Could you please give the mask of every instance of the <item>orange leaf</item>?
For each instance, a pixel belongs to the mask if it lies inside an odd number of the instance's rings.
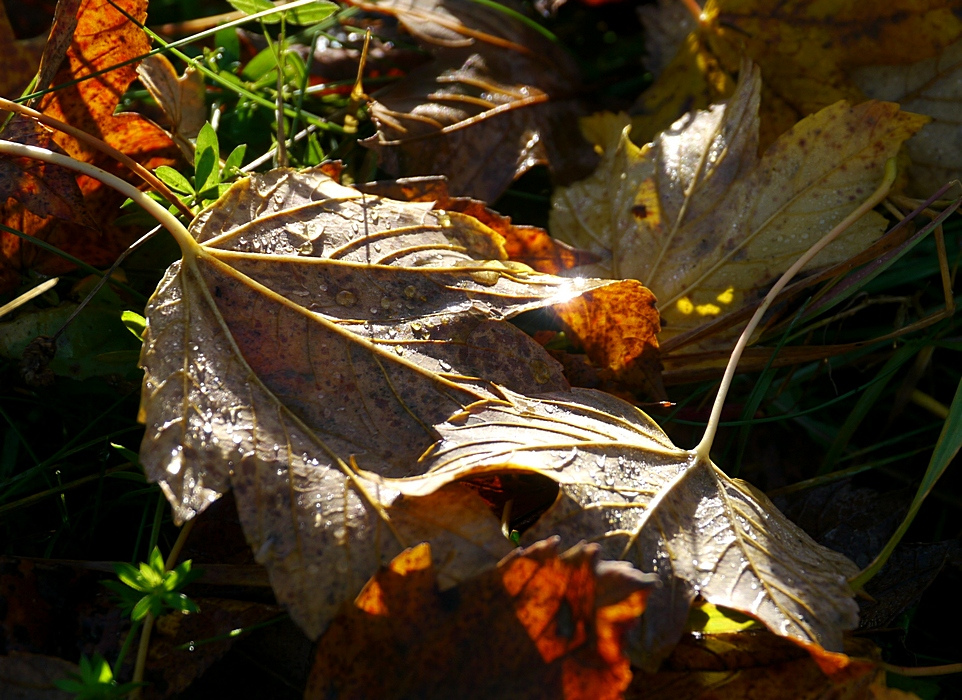
[[[321,639],[305,697],[449,698],[532,697],[611,699],[620,697],[632,677],[622,650],[624,634],[642,612],[650,581],[627,564],[599,561],[597,545],[579,545],[559,555],[556,540],[548,540],[511,553],[495,568],[450,590],[438,591],[428,544],[406,550],[368,583],[353,605],[340,615]]]
[[[113,114],[123,93],[136,76],[135,64],[110,68],[148,52],[149,43],[142,29],[128,19],[107,0],[85,0],[80,6],[78,23],[64,64],[53,80],[55,86],[80,79],[102,70],[106,73],[54,91],[41,99],[38,109],[45,114],[70,124],[100,138],[148,168],[173,163],[175,148],[167,135],[153,123],[135,114]],[[22,203],[9,202],[0,211],[0,223],[46,241],[92,265],[108,265],[136,236],[136,231],[113,225],[124,197],[91,178],[79,176],[77,180],[91,218],[98,223],[98,230],[94,230],[31,213]],[[0,292],[17,285],[20,269],[33,268],[45,274],[58,274],[71,266],[59,257],[23,243],[19,238],[3,232],[0,259]],[[68,134],[55,133],[53,141],[70,156],[123,175],[119,166],[109,158]],[[121,0],[117,5],[140,22],[146,18],[146,0]]]

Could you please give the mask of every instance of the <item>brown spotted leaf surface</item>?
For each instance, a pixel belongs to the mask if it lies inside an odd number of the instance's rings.
[[[886,160],[896,155],[902,143],[924,125],[928,118],[900,111],[896,103],[870,101],[853,106],[843,100],[801,121],[758,157],[758,107],[762,89],[758,69],[745,66],[737,91],[728,102],[687,116],[642,148],[633,143],[627,117],[609,114],[595,116],[585,130],[604,151],[604,160],[592,177],[554,192],[551,225],[552,235],[601,255],[604,261],[586,269],[588,274],[638,279],[655,294],[663,322],[662,341],[684,334],[755,299],[807,249],[861,204],[881,183]],[[814,259],[807,268],[822,267],[852,257],[881,235],[887,225],[883,216],[870,211]]]
[[[427,468],[423,476],[393,483],[411,495],[430,491],[449,479],[478,474],[532,471],[558,482],[562,493],[535,526],[524,534],[522,543],[558,534],[565,546],[584,540],[600,543],[604,558],[627,560],[641,571],[655,573],[663,584],[651,593],[648,610],[633,640],[633,659],[648,670],[654,668],[681,637],[692,601],[700,595],[705,601],[749,614],[780,636],[841,651],[843,632],[857,625],[857,608],[847,581],[859,569],[842,555],[822,547],[778,511],[765,496],[742,481],[729,478],[709,460],[675,446],[649,417],[633,406],[607,394],[587,389],[531,398],[505,392],[505,399],[478,402],[437,428],[442,438],[422,460]]]
[[[140,455],[149,476],[161,484],[179,522],[191,518],[229,489],[235,492],[240,518],[258,560],[267,566],[278,598],[311,637],[320,633],[341,601],[353,597],[378,567],[409,545],[430,540],[442,578],[453,583],[500,559],[510,548],[495,517],[477,493],[456,483],[416,498],[404,498],[385,478],[401,481],[422,472],[417,458],[440,437],[436,426],[473,403],[498,397],[508,389],[533,393],[568,389],[559,365],[533,340],[503,319],[523,311],[568,301],[582,293],[616,284],[609,281],[558,278],[507,260],[500,235],[470,216],[372,196],[339,185],[319,171],[277,170],[239,182],[194,221],[183,261],[172,265],[149,304],[142,363],[146,370],[141,413],[147,429]]]
[[[427,544],[404,552],[371,580],[351,606],[337,618],[318,646],[306,698],[350,697],[405,698],[547,698],[613,700],[621,697],[632,676],[623,649],[625,631],[644,609],[653,581],[623,563],[600,562],[598,546],[580,544],[560,554],[557,541],[551,539],[514,552],[486,573],[449,590],[440,591]]]
[[[364,143],[378,152],[382,167],[394,176],[443,174],[448,177],[451,194],[494,202],[514,179],[536,165],[548,165],[559,180],[567,182],[584,175],[597,160],[577,132],[577,117],[588,112],[574,100],[579,90],[577,65],[562,48],[510,15],[469,0],[384,0],[376,5],[395,16],[434,57],[433,61],[411,72],[403,80],[373,95],[371,113],[379,133]],[[509,1],[509,9],[522,9]]]
[[[51,82],[58,86],[102,70],[107,73],[46,94],[35,107],[40,111],[98,137],[148,168],[174,163],[176,148],[162,129],[143,117],[130,113],[113,114],[124,92],[137,75],[134,63],[106,70],[148,52],[150,45],[145,33],[106,0],[84,0],[80,5],[77,25],[62,65]],[[93,228],[35,213],[25,204],[10,200],[0,204],[0,223],[43,240],[92,265],[108,265],[137,237],[135,230],[114,225],[125,197],[92,178],[76,175],[76,182],[83,196],[87,215],[98,224]],[[35,269],[44,274],[58,274],[71,267],[63,259],[4,232],[0,236],[0,291],[18,285],[20,269]],[[123,176],[127,176],[116,162],[69,135],[57,132],[52,135],[53,142],[68,155]],[[146,0],[121,0],[115,4],[140,21],[146,18]],[[6,130],[0,136],[8,138]]]

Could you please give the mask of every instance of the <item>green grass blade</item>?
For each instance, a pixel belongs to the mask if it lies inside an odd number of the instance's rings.
[[[949,410],[949,415],[945,422],[923,479],[905,517],[897,530],[871,564],[850,582],[854,590],[859,590],[883,567],[908,529],[926,497],[930,494],[936,483],[962,447],[962,382],[960,382]]]

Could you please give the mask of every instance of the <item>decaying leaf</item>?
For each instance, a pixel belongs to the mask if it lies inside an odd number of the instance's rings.
[[[866,66],[902,66],[933,58],[962,37],[962,17],[954,0],[893,0],[883,3],[864,3],[857,0],[803,1],[786,4],[778,0],[709,0],[700,14],[696,29],[682,42],[674,59],[635,107],[642,115],[636,123],[639,139],[648,140],[692,108],[703,108],[730,95],[741,60],[746,57],[759,64],[764,84],[761,96],[761,144],[764,149],[802,118],[842,99],[857,103],[865,97],[851,73]],[[667,14],[663,7],[646,15],[649,27]]]
[[[130,113],[114,114],[123,92],[136,76],[135,66],[131,64],[109,69],[149,51],[149,42],[142,29],[131,22],[107,0],[85,0],[81,4],[77,26],[63,66],[53,79],[54,85],[62,85],[102,70],[106,73],[54,91],[44,96],[37,107],[39,111],[98,137],[148,168],[173,163],[174,146],[163,130],[141,116]],[[80,175],[77,179],[90,218],[97,222],[97,229],[91,229],[33,213],[22,204],[10,201],[0,207],[0,223],[50,243],[92,265],[109,265],[134,238],[135,232],[114,225],[123,196],[92,178]],[[54,275],[70,267],[63,259],[26,243],[11,234],[0,232],[0,291],[17,285],[21,269],[32,268]],[[52,137],[57,146],[71,156],[120,175],[127,176],[113,160],[69,135],[57,132]],[[141,22],[146,16],[146,0],[124,0],[114,3]]]
[[[74,173],[62,167],[33,159],[19,158],[5,158],[0,161],[0,201],[4,201],[13,196],[32,213],[40,217],[55,217],[89,226],[93,224],[86,212],[83,196]],[[15,119],[2,131],[3,139],[63,152],[54,142],[50,131],[38,123],[31,120]]]
[[[835,659],[819,662],[820,652],[814,651],[814,657],[803,649],[776,637],[767,631],[755,629],[741,632],[703,633],[696,636],[686,635],[657,674],[636,673],[624,697],[628,700],[773,700],[789,696],[798,700],[822,700],[827,697],[842,700],[909,700],[916,696],[886,689],[885,673],[877,664],[878,650],[868,641],[855,638],[846,641],[846,655],[834,654]]]
[[[434,61],[411,72],[405,79],[376,94],[371,113],[379,133],[365,144],[378,151],[382,167],[398,176],[441,174],[448,176],[451,193],[493,202],[514,179],[536,165],[547,164],[562,183],[582,176],[597,161],[573,127],[584,110],[576,102],[578,67],[563,49],[509,14],[468,0],[384,0],[376,8],[396,15],[401,22],[435,57]]]
[[[897,102],[907,111],[929,115],[934,119],[906,143],[908,155],[911,159],[909,192],[926,198],[944,184],[962,176],[962,126],[958,117],[962,108],[962,41],[958,41],[929,58],[907,65],[869,66],[852,71],[852,79],[865,94],[872,98]]]
[[[779,512],[764,495],[742,481],[732,479],[693,452],[676,448],[652,420],[633,406],[601,392],[577,388],[568,392],[531,398],[505,393],[505,399],[478,402],[437,428],[442,440],[424,457],[425,475],[390,482],[411,495],[429,492],[451,479],[491,472],[535,471],[560,483],[560,499],[522,539],[530,542],[557,533],[567,545],[586,539],[601,544],[604,558],[625,559],[641,570],[656,573],[664,585],[652,592],[633,651],[633,660],[650,670],[669,652],[682,634],[691,602],[699,595],[710,603],[750,614],[777,634],[833,650],[842,650],[842,632],[857,625],[857,609],[847,579],[859,571],[848,559],[819,545]]]
[[[17,40],[9,21],[4,3],[0,3],[0,46],[4,46],[4,70],[0,72],[0,96],[19,95],[35,75],[46,41],[46,37],[38,37],[34,39]]]
[[[146,57],[137,68],[137,75],[162,109],[170,121],[171,138],[178,146],[188,162],[194,162],[194,143],[201,128],[206,121],[205,87],[202,75],[190,65],[182,76],[178,76],[169,60],[161,54]]]
[[[626,116],[604,115],[591,121],[585,128],[605,152],[603,163],[592,177],[556,192],[553,199],[551,233],[568,242],[604,255],[606,261],[586,269],[592,274],[639,279],[656,295],[663,321],[662,340],[692,330],[759,297],[765,285],[791,265],[793,261],[866,199],[880,184],[886,160],[896,155],[902,143],[926,122],[926,118],[901,112],[896,104],[870,101],[853,107],[841,101],[799,122],[758,158],[758,107],[761,86],[757,69],[745,67],[737,90],[728,103],[685,117],[642,149],[632,142]],[[885,218],[872,211],[815,258],[808,268],[832,264],[859,252],[884,231]]]
[[[525,334],[500,319],[612,284],[608,281],[557,278],[506,261],[500,236],[470,216],[371,196],[339,185],[320,172],[280,170],[241,181],[195,220],[183,261],[171,267],[148,306],[142,363],[146,370],[141,413],[147,429],[140,455],[149,476],[161,484],[179,521],[192,517],[232,487],[246,536],[269,571],[276,594],[311,637],[320,633],[340,601],[353,597],[377,567],[409,544],[430,540],[442,576],[455,582],[493,563],[510,549],[494,516],[477,494],[457,485],[424,498],[406,499],[382,480],[418,474],[417,457],[439,437],[435,426],[471,403],[499,397],[504,387],[526,392],[566,390],[560,366]]]
[[[405,551],[368,583],[352,606],[338,617],[319,643],[306,698],[351,697],[404,698],[513,698],[620,699],[632,676],[623,649],[624,633],[643,610],[652,581],[622,562],[599,562],[599,547],[581,544],[559,555],[556,539],[514,551],[495,568],[451,590],[439,592],[427,544]]]

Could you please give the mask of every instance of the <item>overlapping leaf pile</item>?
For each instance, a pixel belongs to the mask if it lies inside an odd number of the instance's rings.
[[[235,492],[240,519],[259,561],[267,566],[277,596],[311,637],[321,634],[342,602],[351,599],[376,570],[407,546],[428,541],[442,587],[470,580],[512,550],[496,516],[464,479],[496,474],[537,474],[560,484],[561,495],[526,538],[533,542],[558,533],[565,545],[597,540],[606,557],[626,560],[660,579],[633,651],[649,667],[665,654],[682,632],[689,605],[696,595],[755,616],[779,634],[840,650],[841,632],[857,622],[847,578],[856,572],[848,560],[817,545],[748,486],[731,480],[705,459],[675,447],[653,422],[631,405],[598,391],[569,389],[557,363],[538,345],[503,319],[527,309],[564,304],[584,292],[620,294],[637,283],[557,278],[506,261],[500,236],[470,216],[376,197],[338,185],[320,172],[280,170],[241,181],[193,223],[182,261],[171,267],[148,306],[142,417],[148,425],[140,457],[150,477],[160,483],[180,521],[195,516],[229,488]]]

